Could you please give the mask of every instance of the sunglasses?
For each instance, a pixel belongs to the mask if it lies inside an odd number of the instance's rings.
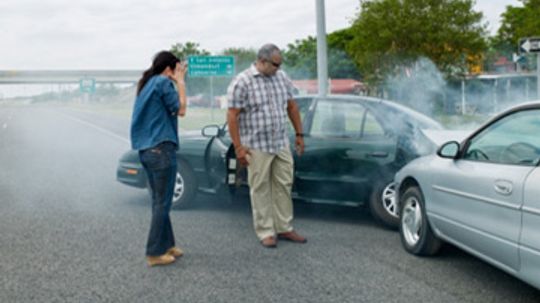
[[[266,61],[268,62],[275,67],[278,68],[280,67],[281,63],[276,63],[270,60]]]

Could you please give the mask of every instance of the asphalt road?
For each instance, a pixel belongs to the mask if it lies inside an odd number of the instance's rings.
[[[114,179],[118,157],[128,148],[128,121],[55,107],[31,106],[0,106],[0,302],[540,302],[540,291],[448,244],[437,258],[420,258],[407,254],[401,247],[398,234],[377,226],[365,211],[346,208],[325,207],[296,204],[295,228],[310,240],[304,245],[279,241],[278,249],[266,249],[259,245],[253,232],[248,201],[243,199],[229,206],[213,196],[200,196],[194,209],[171,212],[177,242],[185,251],[185,255],[172,266],[149,268],[145,265],[144,250],[150,217],[149,201],[146,191],[123,186]]]

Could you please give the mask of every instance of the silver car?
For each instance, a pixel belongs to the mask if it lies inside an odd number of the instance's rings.
[[[517,106],[500,114],[486,123],[460,143],[453,141],[445,143],[438,149],[437,154],[418,158],[401,169],[395,177],[400,216],[399,229],[403,247],[409,252],[416,255],[434,255],[443,241],[451,243],[540,289],[540,169],[538,165],[540,161],[540,101]]]

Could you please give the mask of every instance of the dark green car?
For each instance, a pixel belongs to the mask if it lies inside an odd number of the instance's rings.
[[[368,97],[352,96],[328,96],[323,98],[311,96],[295,97],[300,108],[305,136],[305,152],[301,157],[295,156],[295,175],[292,198],[309,202],[353,206],[368,206],[375,219],[390,227],[397,227],[398,221],[393,181],[394,173],[415,157],[433,152],[436,146],[420,131],[426,129],[442,129],[440,124],[426,116],[393,102]],[[178,153],[178,171],[173,204],[174,208],[183,208],[194,202],[196,193],[201,192],[228,195],[247,186],[245,168],[238,167],[226,125],[208,125],[199,134],[180,134],[181,147]],[[120,160],[117,172],[117,180],[128,185],[143,188],[148,184],[136,151],[127,151]],[[294,142],[294,132],[290,126],[291,142]]]

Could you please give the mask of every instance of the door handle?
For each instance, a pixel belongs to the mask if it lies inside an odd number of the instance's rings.
[[[373,152],[369,154],[371,157],[382,158],[388,157],[388,152],[376,151],[377,152]]]
[[[513,190],[513,184],[511,181],[505,180],[496,180],[494,186],[495,191],[498,193],[506,196],[511,194]]]

